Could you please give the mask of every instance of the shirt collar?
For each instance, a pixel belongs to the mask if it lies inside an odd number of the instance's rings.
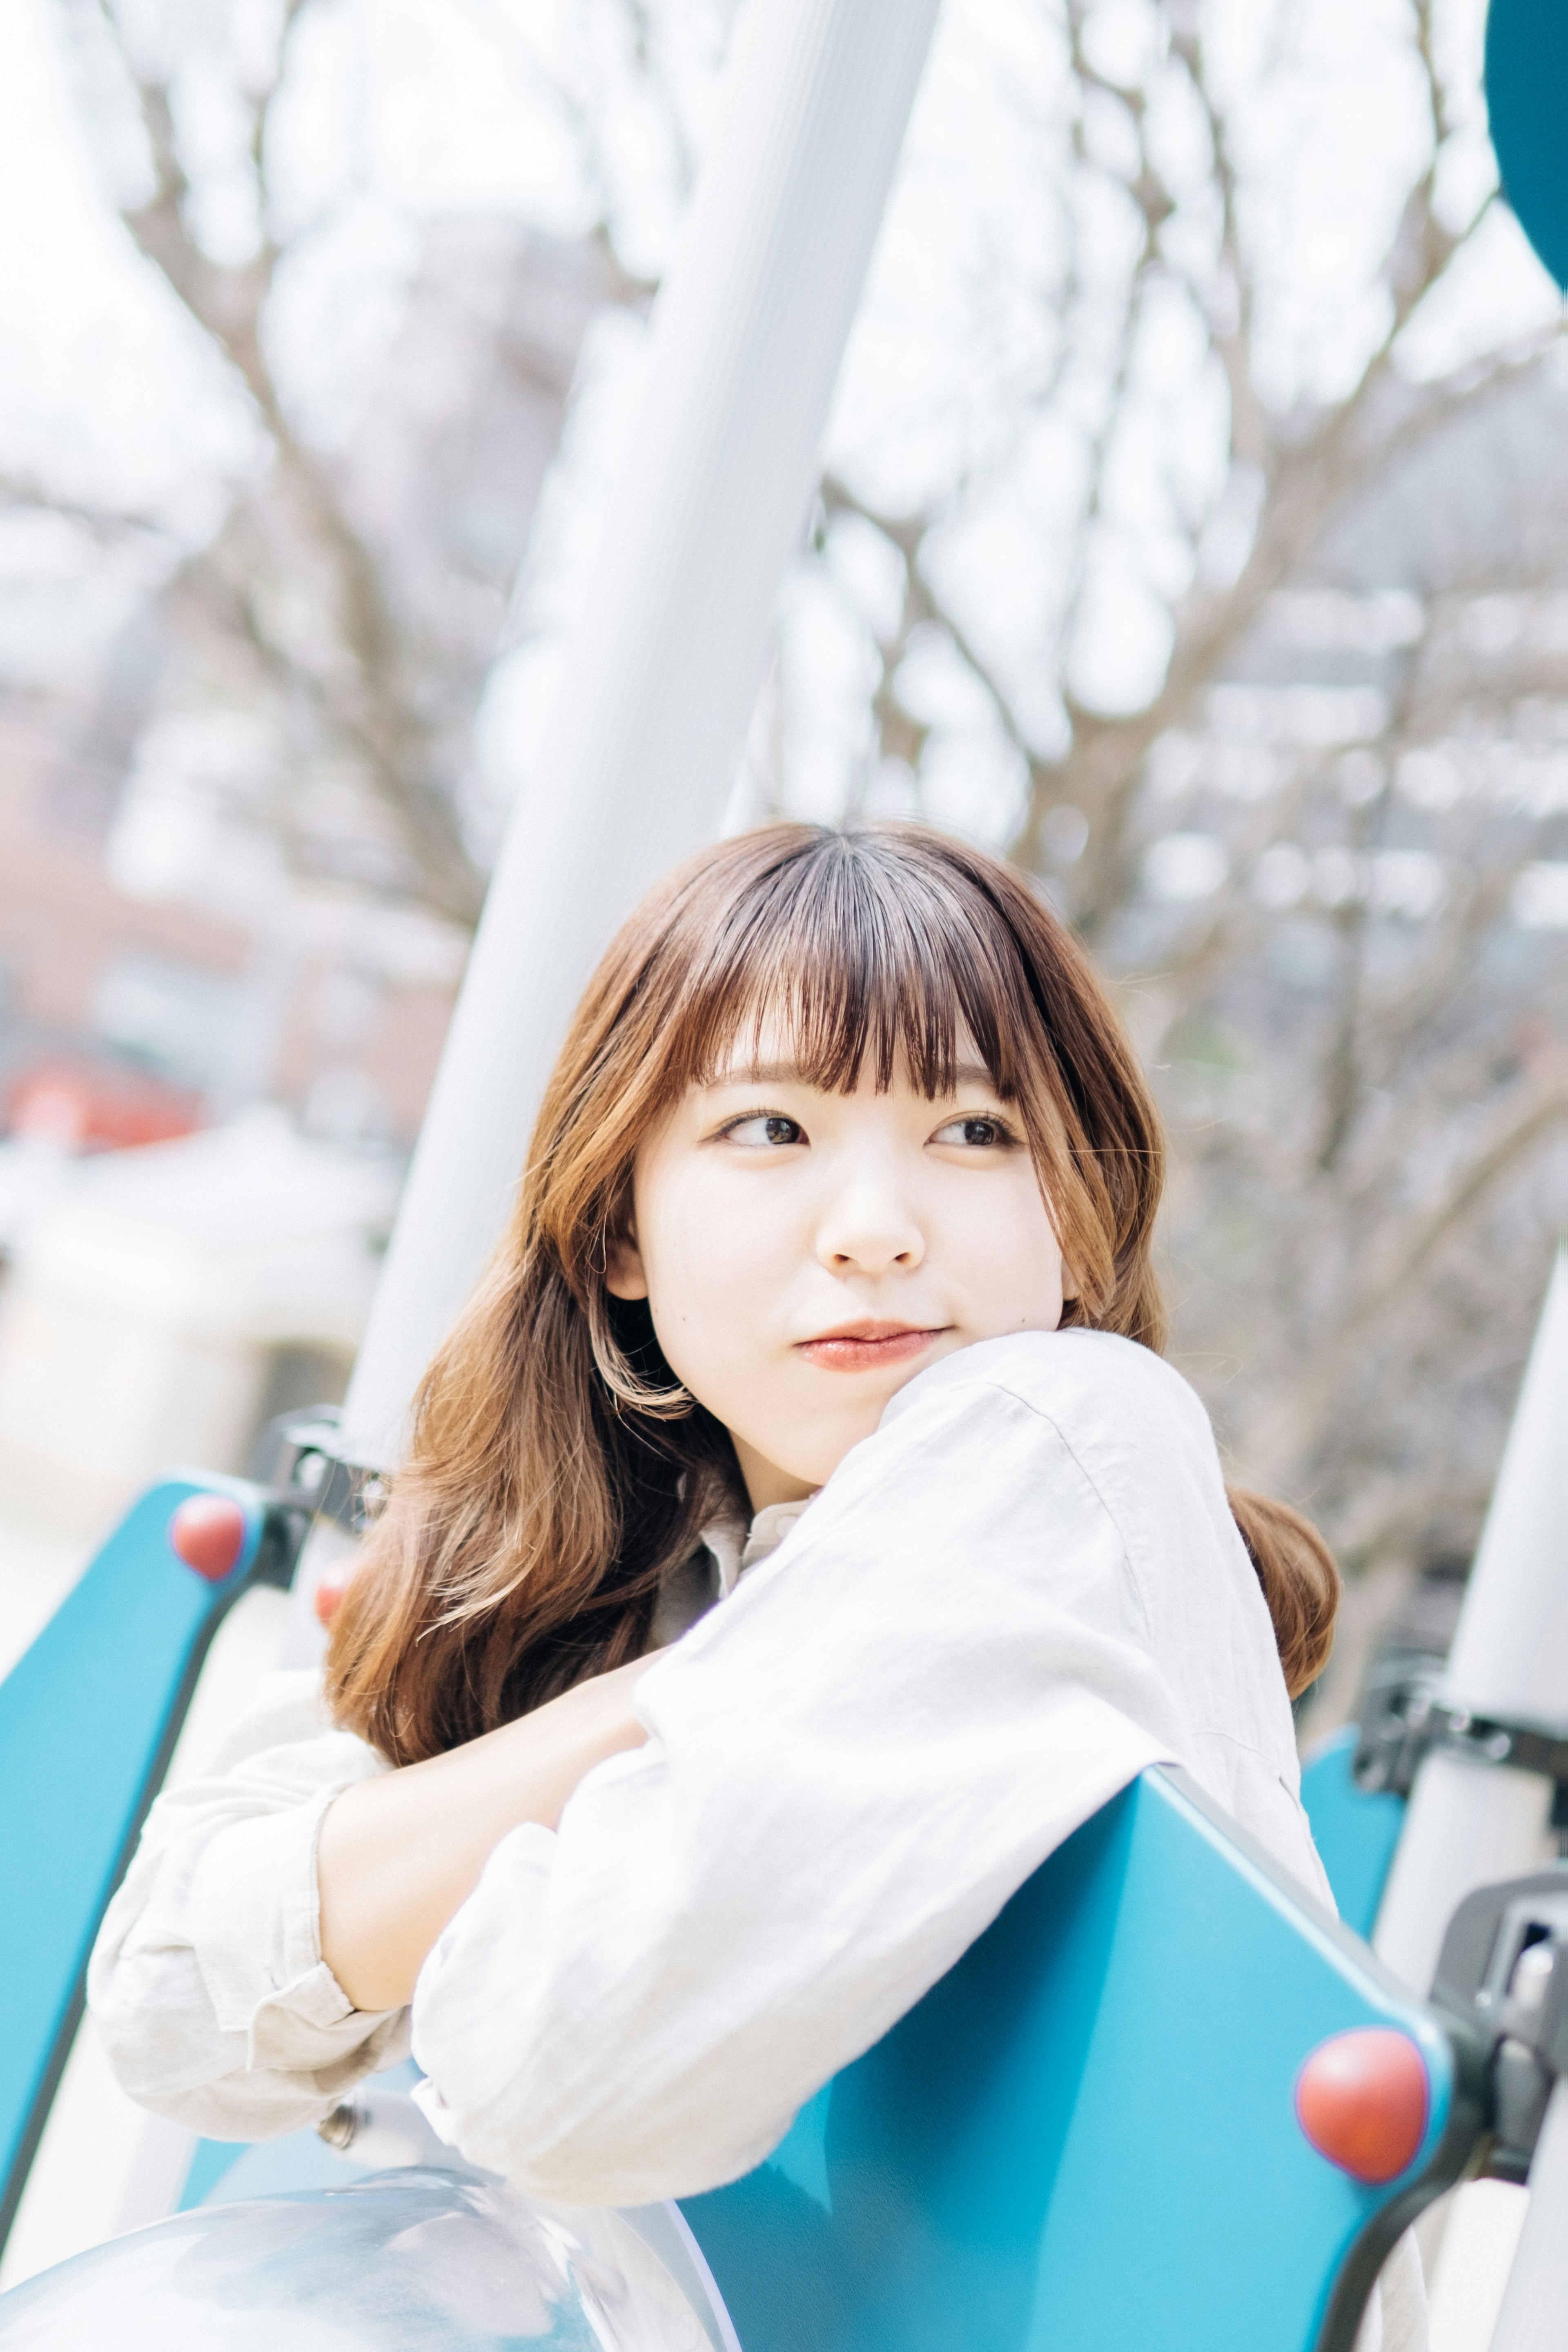
[[[720,1599],[727,1598],[744,1573],[760,1564],[779,1548],[814,1496],[764,1507],[749,1524],[740,1510],[715,1519],[701,1530],[701,1540],[716,1562]]]

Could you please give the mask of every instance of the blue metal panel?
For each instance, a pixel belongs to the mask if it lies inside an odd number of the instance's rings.
[[[1316,1749],[1301,1772],[1301,1796],[1317,1848],[1324,1865],[1342,1923],[1364,1938],[1370,1938],[1404,1822],[1405,1799],[1389,1791],[1364,1792],[1356,1785],[1352,1768],[1360,1735],[1353,1725],[1332,1736]]]
[[[1535,249],[1561,289],[1568,284],[1568,172],[1564,165],[1564,122],[1568,118],[1568,11],[1560,0],[1491,0],[1486,32],[1485,77],[1490,130],[1506,195]]]
[[[160,1782],[210,1635],[255,1569],[263,1532],[263,1496],[247,1484],[203,1474],[173,1476],[141,1497],[0,1688],[0,1782],[8,1799],[0,1831],[0,2240],[7,2227],[80,2010],[81,1986],[93,1937],[148,1803]],[[170,1516],[187,1496],[210,1491],[237,1499],[247,1515],[247,1542],[236,1569],[220,1583],[206,1582],[175,1557],[167,1539]]]
[[[317,2189],[339,2188],[384,2168],[384,2160],[363,2164],[328,2146],[312,2125],[257,2144],[201,2138],[196,2144],[175,2210],[184,2212],[204,2206]],[[363,2080],[355,2088],[355,2097],[378,2092],[406,2095],[422,2077],[411,2058]]]
[[[1051,1857],[947,1977],[886,2038],[810,2102],[773,2156],[739,2184],[685,2202],[684,2212],[747,2352],[1348,2352],[1368,2285],[1394,2234],[1464,2164],[1479,2120],[1472,2056],[1436,2015],[1384,1978],[1369,1954],[1177,1775],[1150,1772]],[[186,2200],[233,2217],[223,2250],[174,2296],[183,2343],[216,2347],[247,2296],[273,2307],[283,2210],[321,2205],[317,2268],[289,2289],[353,2294],[352,2231],[336,2228],[342,2198],[308,2188],[326,2152],[302,2136],[247,2153],[236,2150],[224,2179],[192,2180]],[[1394,2026],[1421,2052],[1431,2095],[1425,2136],[1405,2175],[1381,2188],[1360,2185],[1313,2151],[1296,2125],[1292,2095],[1300,2063],[1324,2039],[1364,2025]],[[65,2329],[47,2339],[87,2350],[96,2336],[63,2326],[87,2279],[100,2299],[132,2291],[148,2318],[148,2284],[136,2268],[181,2245],[188,2215],[82,2258],[5,2300],[5,2318]],[[460,2203],[473,2184],[438,2173],[398,2173],[384,2182],[426,2181]],[[280,2201],[227,2205],[243,2187],[294,2191]],[[374,2306],[351,2302],[377,2346]],[[452,2340],[440,2327],[397,2342]]]
[[[748,2352],[1299,2352],[1348,2343],[1372,2274],[1398,2229],[1461,2161],[1474,2132],[1468,2089],[1455,2116],[1455,2058],[1447,2034],[1424,2005],[1405,1998],[1361,1948],[1208,1810],[1189,1781],[1152,1771],[1097,1816],[1041,1868],[963,1959],[894,2031],[812,2103],[772,2158],[742,2181],[682,2205]],[[1398,2026],[1421,2048],[1432,2093],[1426,2139],[1405,2177],[1384,2188],[1363,2187],[1318,2156],[1295,2122],[1292,2088],[1303,2058],[1326,2037],[1365,2024]],[[1343,2297],[1328,2325],[1336,2280]]]

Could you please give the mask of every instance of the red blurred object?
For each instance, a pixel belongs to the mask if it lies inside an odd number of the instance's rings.
[[[312,1603],[317,1619],[324,1628],[330,1628],[342,1600],[353,1570],[353,1562],[344,1562],[334,1568],[327,1568],[322,1573],[315,1587]]]
[[[13,1136],[34,1138],[75,1151],[128,1148],[173,1139],[193,1132],[202,1123],[199,1096],[138,1071],[89,1062],[50,1061],[27,1066],[10,1078],[4,1096],[4,1125]]]
[[[1429,2108],[1429,2086],[1425,2061],[1415,2041],[1393,2028],[1362,2028],[1338,2034],[1320,2045],[1304,2062],[1297,2080],[1294,2106],[1302,2132],[1319,2152],[1354,2179],[1382,2184],[1404,2171],[1415,2157],[1426,2133]]]
[[[247,1531],[246,1515],[238,1502],[217,1495],[201,1495],[189,1497],[172,1515],[169,1528],[170,1542],[178,1558],[209,1581],[221,1581],[233,1571],[244,1551]]]

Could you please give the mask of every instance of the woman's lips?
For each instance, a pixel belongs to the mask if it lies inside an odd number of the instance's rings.
[[[798,1351],[820,1368],[857,1371],[902,1363],[921,1352],[948,1327],[916,1328],[897,1326],[881,1329],[870,1326],[827,1335],[801,1344]]]

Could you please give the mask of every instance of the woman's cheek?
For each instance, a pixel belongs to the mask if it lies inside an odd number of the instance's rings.
[[[753,1348],[752,1326],[759,1299],[757,1272],[744,1232],[722,1206],[698,1194],[682,1204],[681,1213],[663,1223],[650,1255],[650,1306],[660,1345],[673,1370],[710,1410],[721,1410],[710,1392],[716,1385],[728,1387]]]
[[[976,1267],[982,1294],[975,1320],[988,1337],[1023,1329],[1055,1329],[1059,1324],[1062,1308],[1062,1262],[1055,1234],[1038,1193],[1031,1185],[1006,1204],[1005,1212],[980,1226],[984,1264]]]

